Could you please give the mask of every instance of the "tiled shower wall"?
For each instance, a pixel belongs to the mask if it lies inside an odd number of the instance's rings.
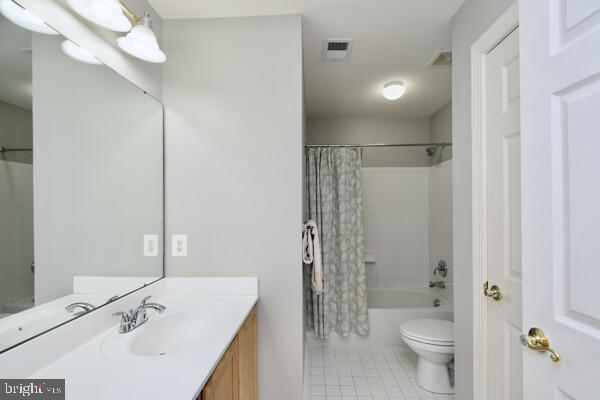
[[[430,168],[429,189],[429,244],[430,278],[436,281],[441,279],[445,280],[447,284],[452,284],[453,280],[453,269],[452,224],[452,159],[435,165]],[[441,259],[445,260],[449,268],[448,277],[433,276],[433,269]]]
[[[401,168],[363,168],[364,223],[365,227],[365,255],[374,255],[375,261],[367,263],[367,271],[368,287],[373,288],[423,287],[428,281],[429,250],[428,246],[429,238],[428,226],[429,214],[428,200],[429,186],[429,167]]]
[[[452,207],[451,160],[431,167],[403,168],[363,168],[363,186],[365,237],[365,252],[367,260],[376,261],[367,263],[368,288],[426,288],[431,272],[439,259],[444,258],[451,267],[452,255]],[[446,281],[451,283],[451,274]]]
[[[32,179],[33,171],[31,164],[0,160],[0,222],[0,256],[0,313],[3,313],[2,306],[33,295],[33,275],[30,268],[33,258],[33,183]]]

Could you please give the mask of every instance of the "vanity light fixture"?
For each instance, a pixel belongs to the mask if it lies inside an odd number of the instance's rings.
[[[95,57],[95,56],[85,49],[70,40],[64,40],[61,44],[61,48],[65,54],[74,59],[81,62],[89,64],[97,65],[101,65],[103,63]]]
[[[117,42],[120,48],[129,54],[145,61],[155,63],[161,63],[165,62],[167,58],[163,51],[160,49],[155,35],[151,28],[150,14],[147,11],[142,18],[126,36],[118,38]]]
[[[399,81],[392,81],[385,84],[383,90],[383,95],[385,99],[392,101],[398,100],[400,98],[405,94],[406,89],[403,82]]]
[[[66,0],[70,7],[83,17],[100,26],[118,32],[128,32],[127,36],[119,37],[116,42],[120,48],[127,53],[135,57],[148,62],[157,63],[161,63],[165,62],[167,57],[161,50],[158,44],[157,39],[151,27],[150,15],[147,11],[142,18],[136,16],[121,0]]]
[[[29,11],[23,8],[11,0],[0,0],[0,12],[9,20],[19,26],[28,30],[43,34],[58,35],[56,31],[49,26],[41,19]]]
[[[124,11],[119,0],[67,0],[68,5],[81,16],[98,25],[107,29],[119,32],[129,32],[132,28],[132,24],[129,19],[125,16]]]

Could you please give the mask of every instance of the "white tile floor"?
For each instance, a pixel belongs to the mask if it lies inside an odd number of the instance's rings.
[[[306,352],[305,391],[304,400],[382,400],[453,399],[453,396],[432,394],[418,387],[415,381],[417,355],[405,346],[399,347],[379,347],[367,349],[334,348],[324,345],[307,345]]]

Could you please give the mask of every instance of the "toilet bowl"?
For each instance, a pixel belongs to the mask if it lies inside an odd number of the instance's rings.
[[[416,382],[422,388],[433,393],[444,394],[453,394],[454,390],[448,369],[448,364],[454,357],[454,329],[453,322],[449,321],[432,319],[420,319],[408,321],[402,324],[400,328],[401,337],[408,347],[415,351],[419,357],[418,361]]]

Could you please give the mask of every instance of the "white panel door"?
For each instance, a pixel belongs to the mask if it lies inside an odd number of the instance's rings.
[[[523,328],[537,327],[545,333],[549,346],[558,352],[560,360],[553,363],[548,354],[525,350],[524,355],[524,396],[526,400],[565,399],[590,400],[600,399],[600,302],[597,297],[600,280],[600,96],[600,0],[520,0],[521,53],[522,178]]]
[[[485,172],[484,176],[486,220],[487,278],[489,287],[498,286],[503,297],[495,299],[490,296],[487,300],[487,350],[488,400],[520,400],[522,396],[522,347],[519,341],[521,330],[521,194],[520,143],[519,32],[517,28],[486,55],[484,65],[485,89]]]

